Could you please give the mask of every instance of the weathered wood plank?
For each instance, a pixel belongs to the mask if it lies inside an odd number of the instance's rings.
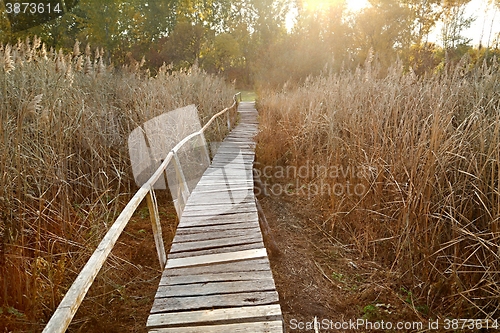
[[[283,333],[282,326],[283,324],[281,320],[276,320],[274,321],[256,322],[242,323],[218,325],[204,326],[197,326],[189,327],[189,333]],[[149,331],[152,333],[186,333],[186,328],[160,328]]]
[[[270,264],[267,257],[259,257],[261,258],[250,259],[231,262],[223,262],[213,263],[201,266],[190,266],[168,269],[164,270],[162,279],[167,277],[180,276],[187,276],[203,274],[218,274],[226,272],[235,273],[269,270],[270,273]]]
[[[281,310],[279,304],[275,304],[271,305],[267,305],[243,307],[195,311],[171,313],[162,313],[150,315],[147,321],[147,326],[150,327],[175,326],[195,324],[202,325],[212,323],[229,323],[251,321],[273,321],[282,319]]]
[[[185,285],[160,285],[157,291],[155,298],[174,297],[180,296],[184,297],[189,296],[216,295],[237,293],[246,292],[271,291],[275,290],[274,279],[265,279],[263,280],[235,281],[206,282],[204,283],[196,283]]]
[[[190,206],[184,211],[186,212],[185,216],[214,216],[224,214],[229,214],[232,212],[240,211],[245,212],[253,212],[257,211],[255,204],[251,202],[249,198],[247,199],[241,199],[241,201],[236,201],[233,203],[224,203],[216,202],[211,205],[208,203],[198,203],[197,206]]]
[[[214,274],[210,274],[204,272],[200,275],[167,276],[162,277],[159,285],[176,285],[196,283],[210,282],[225,281],[244,281],[255,280],[272,279],[273,277],[270,270],[269,271],[269,266],[263,268],[263,270],[258,271],[236,272],[222,272]]]
[[[176,234],[173,241],[174,243],[179,244],[187,242],[192,242],[207,241],[212,240],[247,236],[248,237],[262,237],[260,229],[258,226],[253,226],[252,228],[236,229],[229,229],[225,228],[216,230],[210,230],[210,227],[206,232],[200,233],[196,233]]]
[[[226,184],[218,186],[204,186],[196,187],[192,194],[202,195],[212,194],[216,194],[220,192],[222,193],[226,193],[230,191],[234,192],[235,191],[244,191],[248,192],[249,191],[253,191],[254,186],[249,184],[245,186],[239,185],[231,185],[229,186]]]
[[[191,233],[190,228],[200,228],[199,231],[203,230],[202,228],[213,228],[214,231],[225,229],[242,229],[245,225],[252,228],[260,228],[258,221],[258,216],[253,216],[243,220],[234,218],[230,220],[226,221],[220,218],[215,217],[213,218],[195,220],[191,221],[187,220],[183,223],[178,225],[177,231],[181,234]],[[196,233],[198,229],[193,229],[192,233]]]
[[[208,295],[192,297],[184,297],[156,298],[152,308],[151,313],[161,313],[178,311],[195,310],[210,309],[214,308],[265,305],[278,303],[279,299],[276,291],[271,290],[269,291],[254,291],[243,293],[238,293],[219,295]]]
[[[214,224],[210,224],[206,226],[194,227],[189,227],[177,228],[176,237],[180,236],[202,234],[222,231],[235,232],[244,232],[248,229],[259,229],[260,227],[258,221],[248,222],[230,222],[218,221],[214,221],[213,220]],[[184,239],[180,238],[181,242]]]
[[[232,221],[224,221],[212,220],[208,219],[206,220],[198,221],[190,225],[185,224],[178,227],[176,235],[182,235],[199,233],[212,232],[216,232],[222,230],[233,230],[251,228],[259,228],[258,222],[257,220],[239,221],[240,220]]]
[[[245,250],[259,249],[264,247],[264,243],[261,241],[254,241],[256,242],[245,244],[240,244],[230,245],[223,247],[209,249],[192,251],[186,252],[180,252],[172,253],[167,257],[172,259],[185,258],[193,256],[201,256],[213,254],[220,254],[224,253],[237,252]]]
[[[171,247],[170,253],[187,252],[187,251],[191,252],[197,250],[205,250],[219,248],[228,246],[232,246],[248,244],[255,243],[263,241],[262,236],[259,232],[259,234],[252,233],[247,235],[224,238],[220,238],[200,241],[200,240],[195,241],[181,242],[174,242]]]
[[[204,193],[196,192],[192,193],[189,201],[189,205],[185,205],[188,207],[195,206],[199,203],[211,202],[217,202],[224,203],[223,199],[227,203],[231,203],[231,200],[234,200],[234,198],[243,199],[247,198],[250,200],[254,200],[254,194],[253,190],[249,189],[243,189],[229,188],[225,191],[221,191],[211,192],[202,192]]]
[[[224,181],[229,182],[230,179],[248,179],[252,177],[252,170],[251,168],[239,169],[235,169],[237,168],[231,169],[227,168],[225,172],[224,173],[220,172],[221,173],[207,174],[203,177],[205,181]]]
[[[169,259],[167,262],[166,269],[180,267],[194,266],[199,265],[203,265],[220,262],[238,261],[241,260],[257,258],[267,257],[267,253],[265,248],[246,250],[234,252],[215,254],[205,255],[186,258],[173,259]]]
[[[208,206],[204,208],[200,207],[196,208],[190,207],[184,211],[182,217],[194,217],[198,216],[202,217],[218,215],[229,215],[235,213],[256,213],[257,211],[256,205],[250,202],[248,203],[236,204],[222,205],[218,205],[209,210]]]
[[[211,203],[209,199],[210,195],[206,196],[209,198],[198,198],[191,203],[188,207],[188,211],[193,211],[210,209],[216,212],[220,212],[221,209],[226,210],[229,208],[235,208],[235,206],[241,207],[247,205],[251,208],[252,200],[254,200],[253,192],[249,192],[244,195],[233,193],[226,194],[226,198],[214,197]]]
[[[204,181],[199,183],[192,192],[202,191],[202,189],[215,189],[213,190],[219,189],[232,188],[245,187],[245,188],[253,186],[253,179],[243,179],[239,178],[240,180],[233,178],[226,178],[216,176],[218,177],[208,177],[202,180]],[[244,172],[248,173],[251,171],[253,173],[250,169],[248,172],[246,171]]]
[[[191,227],[195,227],[208,225],[221,224],[225,224],[243,222],[251,222],[258,221],[258,216],[256,212],[252,211],[243,213],[235,212],[225,214],[201,216],[197,215],[191,216],[182,216],[178,228]]]

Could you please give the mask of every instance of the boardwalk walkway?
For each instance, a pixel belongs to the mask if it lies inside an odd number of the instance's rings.
[[[147,324],[149,332],[176,332],[195,333],[282,332],[282,316],[277,294],[259,224],[253,189],[254,136],[257,132],[257,113],[253,103],[241,103],[239,107],[240,123],[227,137],[219,148],[212,162],[189,197],[180,220]]]

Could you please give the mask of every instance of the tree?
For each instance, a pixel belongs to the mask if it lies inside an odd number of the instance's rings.
[[[413,43],[417,45],[422,45],[428,42],[427,38],[441,16],[442,15],[441,0],[409,0],[405,3],[410,12],[411,20],[414,24],[410,27],[413,31]]]
[[[371,50],[378,56],[382,64],[386,67],[395,59],[397,54],[410,48],[412,40],[412,30],[413,24],[410,10],[402,2],[395,0],[370,0],[371,7],[365,9],[357,15],[352,26],[354,31],[355,41],[355,46],[358,51],[359,62],[363,62]]]
[[[460,45],[466,45],[470,43],[471,39],[465,37],[461,34],[465,29],[469,28],[476,18],[466,16],[465,11],[465,7],[470,0],[446,0],[443,4],[443,14],[442,18],[443,22],[443,26],[441,32],[441,36],[442,44],[444,49],[450,49],[455,48]]]

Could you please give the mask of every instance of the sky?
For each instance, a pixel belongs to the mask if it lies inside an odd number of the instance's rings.
[[[464,37],[473,38],[472,45],[477,46],[481,40],[483,46],[487,46],[492,43],[494,38],[500,31],[500,10],[492,4],[488,5],[488,0],[471,0],[471,2],[467,5],[466,10],[467,15],[470,15],[476,17],[476,21],[472,23],[472,27],[463,33]]]

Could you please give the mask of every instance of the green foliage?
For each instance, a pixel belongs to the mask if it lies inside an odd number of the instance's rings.
[[[337,281],[342,282],[343,282],[345,277],[344,276],[342,273],[333,272],[332,274],[332,278]]]
[[[435,0],[423,1],[370,0],[370,6],[356,13],[348,12],[345,1],[325,2],[317,6],[308,6],[307,2],[287,0],[239,0],[235,1],[167,0],[108,0],[104,2],[96,0],[81,0],[70,4],[70,10],[62,16],[27,30],[13,31],[4,10],[0,11],[0,43],[13,42],[37,34],[49,48],[71,50],[76,39],[105,50],[105,63],[120,66],[145,57],[146,65],[153,74],[165,63],[175,70],[188,68],[196,64],[204,70],[221,75],[241,87],[254,88],[254,84],[278,88],[286,82],[300,82],[310,75],[318,75],[327,64],[332,70],[354,69],[375,55],[381,67],[386,68],[398,58],[402,60],[406,69],[412,68],[418,76],[442,68],[445,57],[456,54],[457,59],[467,51],[469,41],[461,35],[473,20],[465,15],[464,6],[467,0],[443,1]],[[439,20],[443,22],[442,45],[430,44],[426,42],[431,31]],[[295,26],[288,33],[285,27],[287,15],[292,11],[296,11]]]
[[[378,320],[380,316],[379,311],[379,310],[375,305],[371,304],[369,304],[364,307],[362,311],[363,313],[362,319],[373,321],[374,320]]]

